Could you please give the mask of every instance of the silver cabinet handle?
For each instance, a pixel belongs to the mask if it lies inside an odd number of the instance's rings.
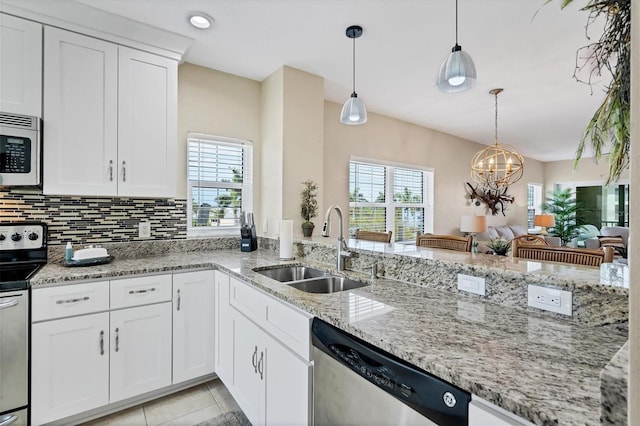
[[[113,181],[113,160],[110,160],[109,163],[109,181]]]
[[[156,291],[156,289],[154,288],[151,288],[147,289],[135,290],[131,290],[130,289],[129,294],[137,294],[151,292]]]
[[[57,299],[56,304],[77,303],[76,302],[86,301],[90,299],[88,296],[84,296],[86,297],[78,298],[63,300],[58,300]]]
[[[17,305],[18,304],[18,300],[16,299],[12,299],[5,302],[1,302],[0,305],[0,309],[2,309],[12,307]],[[2,424],[0,424],[0,426],[2,426]]]
[[[124,160],[122,162],[122,181],[125,182],[126,182],[126,164]]]
[[[180,289],[178,289],[177,292],[177,311],[181,310],[180,309],[181,297],[180,293]]]
[[[104,355],[104,332],[102,329],[100,332],[100,355]]]
[[[13,423],[17,420],[18,420],[18,416],[14,415],[9,415],[5,418],[6,417],[0,417],[0,426],[7,426]]]
[[[257,361],[256,363],[257,357],[257,351],[258,349],[256,345],[254,351],[252,358],[252,364],[254,368],[254,372],[256,373],[258,372],[257,365]]]
[[[118,352],[119,350],[119,328],[116,328],[115,331],[116,332],[115,339],[115,352]]]
[[[263,380],[263,374],[264,356],[264,352],[261,351],[260,356],[260,358],[258,362],[258,371],[260,375],[260,379]]]

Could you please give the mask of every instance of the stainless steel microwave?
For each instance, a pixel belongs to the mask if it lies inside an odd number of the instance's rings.
[[[36,117],[0,112],[0,187],[15,186],[41,186],[41,152],[40,119]]]

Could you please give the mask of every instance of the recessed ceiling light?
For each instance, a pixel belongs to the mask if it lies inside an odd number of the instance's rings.
[[[189,15],[189,21],[191,25],[199,29],[206,29],[210,28],[213,22],[213,18],[206,14],[201,12],[195,12]]]

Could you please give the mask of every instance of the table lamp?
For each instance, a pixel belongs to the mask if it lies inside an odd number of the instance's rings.
[[[468,233],[472,235],[472,252],[477,253],[478,249],[477,248],[478,244],[475,238],[476,233],[481,232],[487,232],[486,216],[474,215],[466,215],[462,216],[460,230],[464,233]]]
[[[550,214],[541,214],[534,216],[534,226],[541,226],[541,235],[546,236],[547,232],[546,227],[553,227],[555,224],[554,215]]]

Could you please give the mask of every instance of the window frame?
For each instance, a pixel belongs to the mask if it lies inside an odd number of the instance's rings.
[[[226,137],[192,132],[187,133],[186,154],[187,211],[187,237],[220,236],[239,236],[240,230],[240,226],[217,227],[205,226],[193,226],[193,187],[228,189],[240,189],[241,193],[241,212],[252,210],[253,204],[253,141],[249,140]],[[232,182],[225,182],[190,180],[189,177],[189,158],[190,142],[194,140],[217,145],[238,146],[242,147],[243,151],[243,165],[242,167],[243,179],[242,183]]]
[[[527,185],[527,227],[529,233],[538,233],[541,231],[541,227],[537,227],[535,226],[529,227],[529,218],[528,216],[530,208],[534,210],[534,216],[542,213],[542,204],[544,203],[543,188],[543,184],[534,182],[529,182]],[[530,188],[533,188],[533,203],[531,206],[529,203],[529,194]],[[536,191],[538,196],[536,198]]]
[[[370,202],[366,203],[366,207],[379,208],[385,208],[385,230],[394,230],[392,242],[397,243],[412,243],[416,240],[394,240],[397,236],[395,230],[395,213],[397,208],[423,208],[423,233],[433,233],[434,197],[435,173],[433,168],[422,166],[378,160],[374,159],[352,156],[349,161],[349,166],[348,185],[351,181],[350,170],[351,163],[358,163],[376,166],[381,166],[385,168],[385,188],[384,186],[385,199],[385,203],[375,202]],[[395,170],[402,169],[421,172],[423,180],[422,185],[422,203],[405,203],[394,201],[394,188]],[[351,229],[351,216],[350,212],[352,207],[363,207],[363,202],[353,202],[349,201],[349,219],[348,228]],[[347,193],[351,194],[350,186]]]

